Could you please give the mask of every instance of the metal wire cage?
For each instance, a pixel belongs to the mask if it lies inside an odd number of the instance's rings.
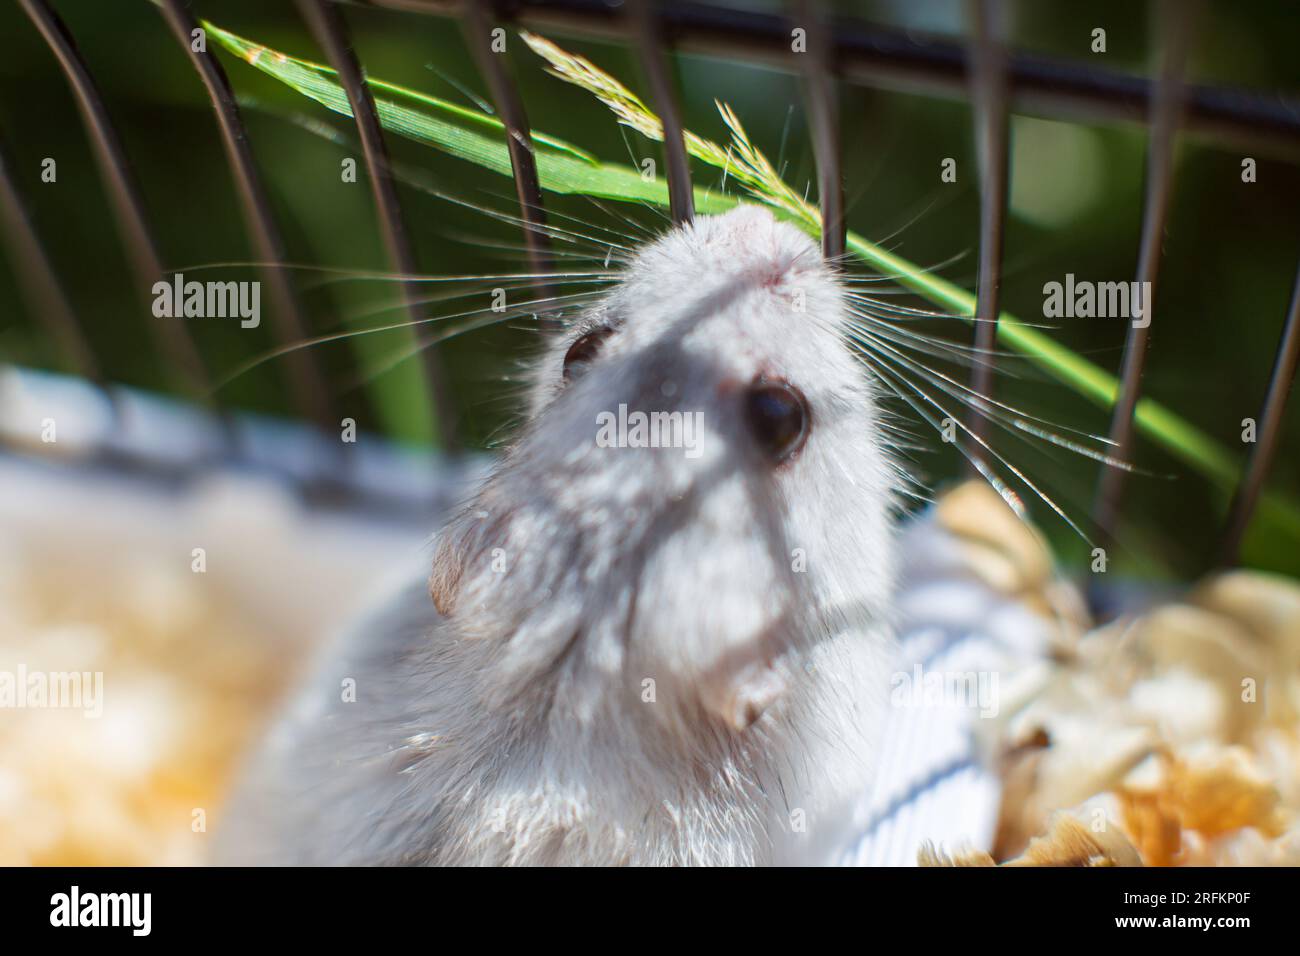
[[[1186,65],[1194,22],[1189,5],[1165,2],[1152,5],[1159,68],[1148,78],[1008,48],[1002,26],[1005,12],[998,0],[973,0],[966,6],[967,42],[923,38],[874,24],[854,10],[836,10],[805,0],[758,12],[720,3],[578,0],[449,3],[443,0],[367,0],[354,4],[457,19],[499,116],[510,131],[508,142],[520,215],[528,225],[545,226],[546,206],[533,157],[528,118],[511,72],[488,48],[489,32],[500,23],[518,22],[566,33],[616,40],[635,50],[648,83],[648,103],[664,118],[665,164],[674,222],[693,217],[691,173],[667,50],[707,51],[796,73],[804,86],[827,258],[844,254],[846,222],[838,94],[844,83],[969,98],[979,161],[979,222],[975,347],[990,351],[997,338],[1009,187],[1009,117],[1014,106],[1045,115],[1133,120],[1147,128],[1146,170],[1135,280],[1160,289],[1162,242],[1171,199],[1176,138],[1186,132],[1280,145],[1288,153],[1300,145],[1300,102],[1269,94],[1187,82]],[[227,74],[215,54],[190,44],[198,23],[186,0],[157,0],[158,11],[203,83],[221,136],[251,248],[264,263],[276,337],[284,345],[303,339],[310,327],[299,290],[284,263],[286,244]],[[54,55],[75,97],[137,287],[145,293],[167,270],[137,179],[91,70],[52,0],[17,0]],[[347,91],[389,265],[400,276],[419,271],[379,117],[348,31],[346,6],[331,0],[296,0],[297,14]],[[31,309],[83,377],[105,385],[98,358],[82,331],[87,318],[76,314],[39,236],[12,159],[0,151],[0,222]],[[1279,446],[1286,401],[1300,355],[1300,276],[1258,402],[1258,440],[1250,447],[1224,522],[1213,563],[1233,564],[1262,494]],[[191,399],[212,405],[218,422],[226,412],[212,396],[212,371],[184,324],[159,320],[152,327],[154,349]],[[1131,327],[1126,334],[1109,433],[1117,458],[1131,452],[1150,329]],[[311,350],[296,350],[284,359],[298,416],[323,428],[337,424],[340,414],[329,377]],[[425,349],[422,370],[445,440],[454,444],[457,405],[435,350]],[[1124,500],[1125,471],[1104,467],[1096,490],[1093,518],[1103,537],[1114,536]],[[523,237],[534,272],[544,272],[551,261],[544,228],[524,228]],[[975,364],[971,387],[985,394],[994,390],[992,361]],[[806,50],[795,56],[789,39],[794,25],[806,31]],[[406,307],[413,321],[420,316],[414,288],[408,290]],[[977,416],[969,424],[977,435],[983,426]]]

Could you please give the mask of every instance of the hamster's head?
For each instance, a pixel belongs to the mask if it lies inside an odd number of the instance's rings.
[[[759,207],[743,206],[724,215],[700,218],[641,248],[609,295],[549,344],[537,370],[529,422],[475,497],[441,535],[430,585],[435,603],[465,640],[493,642],[486,691],[505,707],[541,686],[567,719],[600,720],[612,706],[642,707],[666,721],[742,732],[799,681],[817,642],[875,626],[884,615],[891,585],[891,512],[898,479],[884,445],[870,373],[846,344],[847,311],[841,288],[810,238]]]

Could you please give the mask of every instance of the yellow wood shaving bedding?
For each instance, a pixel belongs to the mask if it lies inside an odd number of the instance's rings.
[[[211,597],[204,579],[179,561],[170,566],[126,557],[89,573],[56,557],[27,554],[22,568],[10,563],[0,588],[0,670],[48,673],[101,672],[105,706],[97,717],[77,709],[27,707],[0,713],[0,865],[166,865],[200,863],[228,776],[284,681],[284,669],[268,652],[269,645],[241,618],[238,607]]]
[[[1027,702],[1002,716],[991,734],[1002,757],[1004,796],[994,852],[950,854],[933,846],[920,855],[922,865],[1300,865],[1300,584],[1286,577],[1238,570],[1209,578],[1181,599],[1102,627],[1062,627],[1063,642],[1046,678]],[[948,526],[958,533],[968,527],[972,546],[989,547],[987,530],[1010,513],[993,493],[968,484],[959,491],[968,513]],[[1023,598],[1029,608],[1048,609],[1047,590],[1059,581]],[[1021,554],[1017,563],[1041,568],[1039,556]],[[971,513],[982,510],[1007,512],[984,519]],[[1030,538],[1021,534],[1017,548],[1023,553]],[[959,499],[953,492],[942,507]]]

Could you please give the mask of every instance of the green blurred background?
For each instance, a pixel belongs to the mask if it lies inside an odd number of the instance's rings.
[[[1300,258],[1300,156],[1184,135],[1180,142],[1144,391],[1242,454],[1241,420],[1258,412]],[[0,124],[38,230],[111,381],[164,391],[171,380],[157,357],[73,99],[50,51],[15,4],[0,4]],[[145,0],[62,0],[57,4],[100,86],[140,182],[164,260],[171,267],[252,258],[212,111],[199,80],[156,9]],[[1129,280],[1135,269],[1142,199],[1144,140],[1142,128],[1015,115],[1012,121],[1011,209],[1005,243],[1004,308],[1031,322],[1041,316],[1044,283],[1064,279]],[[851,228],[921,264],[945,263],[942,274],[973,289],[977,257],[978,194],[970,111],[965,102],[843,85],[840,112]],[[348,122],[223,52],[222,62],[244,105],[249,135],[293,261],[360,269],[386,269],[368,188],[340,181],[340,160],[360,151],[306,132],[296,117],[324,121],[351,138]],[[1183,578],[1202,570],[1227,504],[1224,493],[1149,442],[1141,440],[1135,461],[1149,473],[1128,480],[1119,565],[1130,575]],[[726,136],[712,101],[730,102],[761,149],[786,163],[786,179],[800,189],[816,179],[795,77],[732,60],[682,55],[674,61],[688,127],[718,140]],[[1291,2],[1206,3],[1188,68],[1191,82],[1235,85],[1300,98],[1300,14]],[[471,105],[459,87],[487,96],[454,20],[349,5],[344,12],[368,74]],[[1140,3],[1024,0],[1008,4],[1011,46],[1127,72],[1148,73],[1153,13]],[[356,337],[317,349],[346,413],[368,428],[414,444],[436,443],[415,359],[354,387],[361,370],[410,344],[404,332]],[[481,447],[498,439],[517,411],[518,366],[537,339],[534,331],[511,322],[454,340],[441,347],[467,444]],[[658,155],[658,148],[621,129],[591,96],[544,75],[539,60],[512,37],[509,55],[533,128],[564,138],[609,161]],[[422,270],[438,274],[501,272],[523,267],[511,254],[464,241],[466,236],[517,245],[518,230],[405,185],[400,196]],[[324,60],[288,0],[196,0],[195,13],[248,38],[308,59]],[[389,136],[394,157],[441,191],[513,212],[512,183],[428,148]],[[998,397],[1062,424],[1103,434],[1110,415],[1014,359],[998,381]],[[373,283],[316,284],[308,274],[295,276],[317,333],[393,321],[399,314],[357,315],[391,303],[392,289]],[[20,298],[7,260],[0,264],[0,359],[41,368],[67,368]],[[1059,448],[1045,455],[1016,441],[1001,445],[1076,516],[1087,513],[1098,467]],[[925,35],[964,37],[962,4],[955,0],[835,3],[838,12]],[[210,367],[220,375],[273,345],[269,321],[256,330],[201,320],[193,328]],[[264,413],[292,414],[283,368],[273,362],[232,382],[222,393],[227,404]],[[1108,369],[1118,368],[1125,327],[1116,319],[1066,319],[1054,335]],[[1254,565],[1300,574],[1297,541],[1257,520],[1244,555]],[[633,51],[552,32],[549,36],[645,91]],[[1270,487],[1289,496],[1299,494],[1300,413],[1289,414]],[[928,447],[913,464],[934,485],[961,473],[956,454],[914,422]],[[1028,502],[1061,551],[1077,561],[1085,545],[1041,506]],[[552,209],[606,224],[618,224],[583,198],[547,197]],[[58,160],[58,185],[40,183],[40,163],[47,156]],[[958,159],[958,184],[939,183],[942,158]],[[663,220],[655,212],[628,206],[620,210],[655,228]],[[1258,160],[1258,182],[1241,182],[1242,157]],[[1107,53],[1089,52],[1090,32],[1107,29]],[[730,0],[737,9],[776,11],[777,3]],[[698,168],[699,182],[717,184],[716,172]],[[948,335],[967,337],[968,327],[954,323]]]

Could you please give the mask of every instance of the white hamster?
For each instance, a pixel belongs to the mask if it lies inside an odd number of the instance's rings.
[[[742,206],[724,215],[699,218],[640,248],[610,293],[549,344],[537,370],[528,423],[472,498],[439,534],[432,572],[357,623],[330,650],[249,766],[224,818],[217,860],[228,863],[371,864],[738,864],[817,861],[845,824],[844,806],[868,784],[887,683],[897,470],[887,450],[870,373],[843,341],[849,319],[841,287],[809,238],[760,207]]]

